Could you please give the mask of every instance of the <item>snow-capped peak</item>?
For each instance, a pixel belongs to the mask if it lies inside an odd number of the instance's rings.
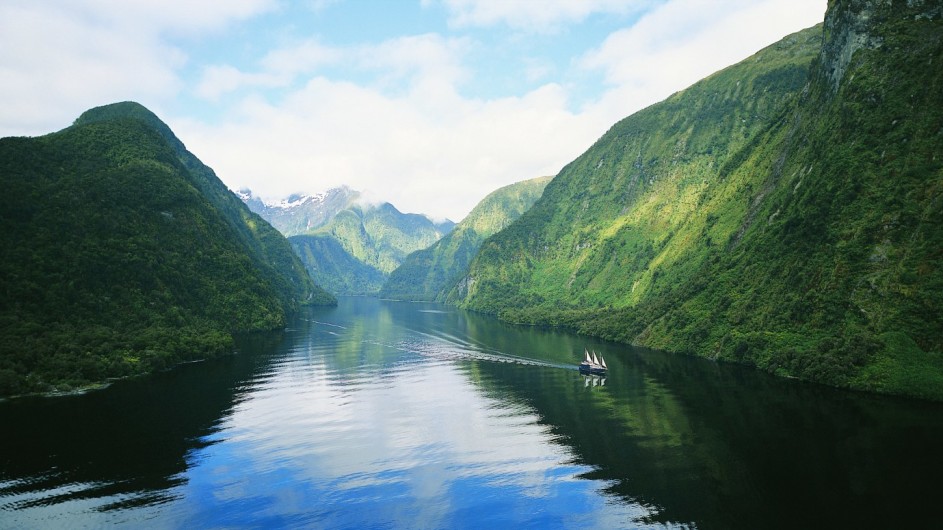
[[[294,208],[310,202],[318,203],[323,201],[327,193],[316,193],[318,194],[309,195],[293,194],[285,199],[270,201],[263,201],[266,206],[271,208],[288,209]]]

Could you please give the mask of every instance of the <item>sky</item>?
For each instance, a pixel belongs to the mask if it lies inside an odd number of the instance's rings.
[[[37,136],[65,128],[87,108],[130,99],[148,107],[170,126],[177,136],[232,189],[250,188],[258,197],[275,199],[347,185],[374,201],[389,201],[402,211],[459,221],[488,193],[513,182],[556,173],[590,146],[616,122],[773,43],[823,20],[827,0],[3,0],[0,4],[0,136]]]

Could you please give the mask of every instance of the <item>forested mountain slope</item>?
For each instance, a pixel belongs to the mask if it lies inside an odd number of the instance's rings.
[[[424,215],[399,212],[390,202],[377,205],[362,206],[355,204],[340,212],[326,225],[309,233],[316,234],[327,234],[338,240],[346,251],[359,260],[379,270],[386,276],[400,265],[407,255],[417,250],[430,246],[453,228],[455,224],[450,221],[435,223]]]
[[[540,196],[551,177],[542,177],[512,184],[499,189],[486,196],[453,230],[431,246],[410,254],[397,269],[392,272],[380,292],[381,297],[405,300],[418,300],[431,301],[444,299],[450,289],[466,272],[471,261],[485,239],[504,228],[530,208]]]
[[[542,198],[516,222],[484,244],[468,275],[450,295],[452,301],[515,321],[563,324],[596,336],[753,365],[778,374],[841,386],[941,399],[943,395],[943,73],[943,11],[940,2],[871,2],[857,0],[830,3],[824,25],[800,32],[619,123],[549,183]]]
[[[293,235],[288,240],[313,279],[330,292],[346,295],[375,295],[386,280],[386,276],[382,271],[359,260],[347,251],[339,240],[328,234]]]
[[[398,267],[409,253],[430,246],[456,225],[448,220],[438,223],[421,214],[402,213],[389,203],[369,204],[363,202],[360,193],[345,186],[310,196],[294,195],[276,203],[265,203],[247,190],[239,191],[241,198],[252,209],[289,237],[296,252],[315,281],[333,293],[349,295],[377,294],[390,272]]]
[[[128,102],[91,109],[65,130],[38,138],[0,138],[0,184],[8,195],[0,216],[0,249],[0,394],[61,389],[114,377],[148,372],[182,361],[220,353],[231,347],[231,332],[283,326],[287,314],[301,303],[333,303],[333,298],[313,283],[285,239],[232,195],[212,171],[186,150],[166,125],[143,106]]]

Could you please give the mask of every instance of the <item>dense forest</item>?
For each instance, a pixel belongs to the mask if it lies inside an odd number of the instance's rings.
[[[335,238],[345,250],[358,260],[380,271],[386,276],[400,265],[407,255],[417,250],[425,248],[436,242],[455,226],[452,222],[435,223],[422,214],[402,213],[389,203],[383,203],[379,205],[365,205],[353,204],[339,213],[327,224],[309,232],[311,234],[324,234]]]
[[[491,193],[479,202],[471,212],[447,234],[432,245],[407,256],[399,267],[392,272],[380,291],[380,297],[402,300],[442,301],[452,286],[466,274],[468,267],[484,240],[507,226],[530,208],[540,196],[551,177],[540,177],[505,186]]]
[[[755,366],[773,373],[844,387],[943,399],[943,80],[943,15],[938,3],[833,2],[823,24],[794,35],[622,121],[557,175],[531,210],[487,242],[449,299],[467,308],[494,313],[509,321],[564,325],[587,334]]]
[[[324,288],[330,292],[347,295],[375,295],[384,283],[386,276],[382,271],[359,260],[346,250],[338,239],[328,234],[314,234],[310,235],[296,235],[288,238],[294,250],[312,277]]]
[[[334,303],[333,298],[314,284],[284,238],[240,202],[205,165],[187,151],[166,125],[144,107],[128,102],[89,110],[65,130],[35,138],[5,138],[0,141],[0,183],[9,195],[0,213],[2,259],[0,263],[0,395],[75,388],[110,378],[145,373],[178,363],[231,351],[233,332],[276,328],[285,324],[287,315],[301,304]]]

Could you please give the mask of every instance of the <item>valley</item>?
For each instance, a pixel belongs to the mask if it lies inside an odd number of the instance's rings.
[[[943,0],[771,0],[760,2],[242,2],[178,3],[0,2],[0,130],[0,212],[0,528],[624,528],[659,529],[932,528],[939,524],[937,478],[943,469],[943,104]]]

